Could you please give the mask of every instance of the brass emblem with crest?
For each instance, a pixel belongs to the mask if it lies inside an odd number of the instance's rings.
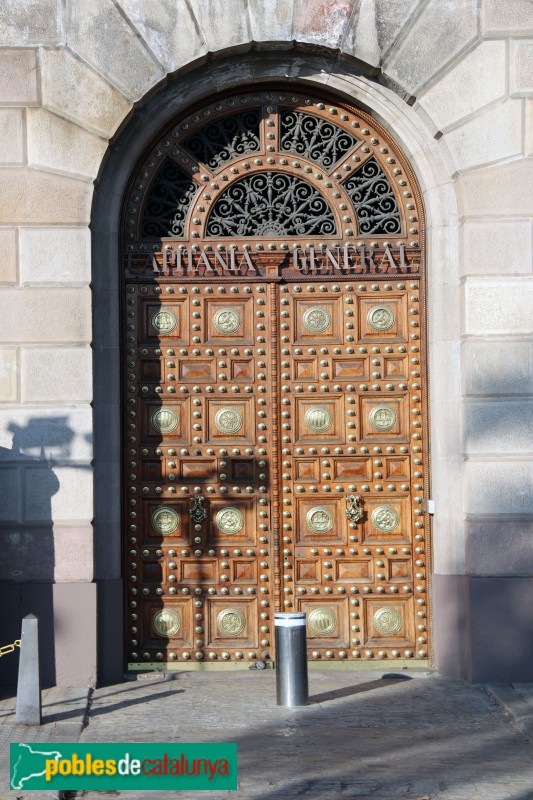
[[[377,306],[370,310],[367,315],[367,319],[370,326],[375,330],[381,332],[387,331],[394,325],[395,319],[394,311],[386,306]]]
[[[217,331],[222,334],[228,334],[235,333],[241,326],[242,322],[240,314],[235,309],[226,309],[220,310],[214,315],[214,324]]]
[[[314,407],[307,410],[304,416],[304,423],[310,431],[317,433],[323,433],[329,430],[333,423],[333,415],[329,409],[324,407]]]
[[[152,618],[152,626],[157,635],[164,637],[170,637],[178,633],[181,627],[181,618],[178,612],[173,609],[167,609],[160,609]]]
[[[161,433],[169,433],[175,430],[179,424],[179,415],[174,409],[164,408],[157,409],[151,416],[151,423],[154,429]]]
[[[225,609],[218,614],[217,621],[217,626],[222,635],[234,637],[243,632],[246,626],[246,619],[244,614],[240,609],[234,608]]]
[[[303,324],[307,331],[311,333],[320,333],[326,331],[329,327],[331,323],[331,317],[329,313],[325,308],[318,306],[306,309],[302,319]]]
[[[337,621],[335,613],[331,609],[324,607],[316,608],[309,614],[308,621],[309,628],[315,635],[324,637],[328,636],[334,632],[337,626]]]
[[[174,532],[180,525],[180,516],[173,508],[165,506],[161,506],[153,512],[151,519],[152,526],[159,534],[169,534]]]
[[[397,417],[396,412],[391,408],[387,406],[380,406],[375,408],[371,411],[369,416],[370,422],[375,429],[379,431],[388,431],[395,426]]]
[[[218,512],[215,518],[215,522],[220,531],[227,534],[235,534],[241,531],[244,525],[244,517],[242,513],[238,508],[232,507],[222,509]]]
[[[153,329],[156,333],[163,334],[168,334],[175,330],[178,323],[178,319],[176,314],[173,310],[161,309],[151,315],[150,322]]]
[[[218,411],[215,416],[215,425],[219,431],[224,434],[230,434],[237,433],[241,428],[243,424],[243,415],[237,408],[225,408]]]

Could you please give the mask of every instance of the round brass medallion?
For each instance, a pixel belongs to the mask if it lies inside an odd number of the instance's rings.
[[[383,635],[393,635],[399,632],[403,623],[402,615],[397,610],[392,608],[382,607],[375,612],[374,617],[374,625],[377,631]]]
[[[367,315],[367,320],[372,328],[377,331],[387,331],[394,325],[395,319],[394,312],[390,308],[383,306],[377,306],[370,310]]]
[[[246,619],[244,614],[240,609],[230,608],[220,612],[217,618],[217,626],[222,635],[235,637],[236,636],[243,632],[246,626]]]
[[[175,531],[180,526],[180,516],[174,509],[166,506],[162,506],[153,513],[151,518],[152,526],[158,533],[165,534],[169,534]]]
[[[324,533],[329,531],[333,527],[334,521],[333,513],[327,508],[322,506],[315,506],[309,510],[306,516],[307,527],[314,532]]]
[[[181,627],[181,617],[174,609],[161,609],[152,617],[152,626],[154,630],[159,636],[166,637],[170,637],[178,633]]]
[[[214,316],[214,324],[217,331],[222,334],[228,334],[236,332],[241,326],[242,322],[240,314],[235,309],[227,309],[223,310],[219,310]]]
[[[397,416],[395,411],[389,407],[385,406],[380,406],[373,409],[370,413],[369,418],[372,425],[377,431],[387,431],[394,427],[396,423]]]
[[[337,621],[336,616],[333,611],[325,607],[321,607],[313,610],[309,615],[308,620],[308,624],[311,631],[317,636],[328,636],[334,632],[337,626]]]
[[[372,524],[375,529],[381,532],[391,532],[398,528],[400,521],[400,515],[394,507],[390,506],[378,506],[373,510],[371,517]]]
[[[318,306],[307,309],[303,315],[303,324],[307,331],[311,333],[320,333],[326,331],[329,327],[331,323],[331,317],[329,313],[325,308]]]
[[[322,433],[328,431],[332,425],[333,421],[332,413],[326,407],[314,407],[307,410],[304,416],[304,423],[311,432]]]
[[[176,329],[178,322],[177,314],[171,310],[160,309],[151,315],[150,322],[152,327],[157,333],[164,334],[169,334]]]
[[[225,408],[218,411],[215,416],[215,425],[220,432],[226,434],[232,434],[238,432],[241,428],[243,424],[243,417],[241,412],[235,408]]]
[[[222,509],[218,512],[215,518],[215,522],[220,531],[229,534],[234,534],[240,532],[244,525],[244,518],[242,513],[238,508],[231,507]]]
[[[169,433],[175,430],[179,424],[179,415],[175,410],[168,408],[159,408],[151,415],[151,423],[154,429],[162,433]]]

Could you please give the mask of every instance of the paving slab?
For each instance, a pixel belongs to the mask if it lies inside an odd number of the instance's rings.
[[[233,672],[182,672],[154,674],[96,689],[50,689],[43,692],[43,726],[14,726],[14,697],[0,701],[0,800],[37,800],[82,798],[86,800],[159,800],[191,800],[188,792],[94,791],[60,794],[49,792],[14,793],[8,790],[9,741],[47,742],[237,742],[239,755],[239,787],[237,791],[203,791],[200,800],[267,800],[351,798],[369,800],[533,800],[533,748],[529,730],[520,721],[533,711],[533,684],[472,686],[425,669],[398,670],[312,669],[309,675],[310,705],[293,709],[277,707],[274,670]]]
[[[310,705],[290,710],[277,707],[274,671],[231,673],[176,673],[165,680],[140,681],[96,689],[87,726],[80,737],[83,742],[127,741],[200,742],[237,742],[239,754],[239,788],[236,792],[203,791],[201,800],[279,800],[295,797],[316,800],[335,798],[357,798],[363,800],[533,800],[533,748],[530,740],[513,722],[491,695],[480,688],[427,671],[361,671],[350,670],[310,671]],[[145,800],[147,792],[81,792],[75,796],[89,800],[101,800],[112,797]],[[163,792],[162,797],[186,797],[182,792]]]

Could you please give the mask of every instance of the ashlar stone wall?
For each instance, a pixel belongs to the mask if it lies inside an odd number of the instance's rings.
[[[370,108],[396,137],[417,170],[428,210],[433,495],[435,499],[433,600],[437,666],[445,671],[477,679],[522,677],[531,657],[532,623],[528,610],[533,599],[533,392],[531,331],[533,315],[532,244],[533,188],[533,8],[530,0],[257,0],[43,0],[0,0],[0,599],[11,605],[1,644],[17,636],[20,616],[30,610],[41,613],[45,634],[47,680],[65,684],[93,683],[97,673],[97,582],[120,585],[119,561],[102,573],[94,565],[94,518],[117,552],[118,457],[105,450],[93,453],[95,427],[117,429],[118,384],[107,408],[93,419],[91,403],[105,377],[91,370],[99,320],[119,315],[116,296],[107,304],[99,294],[92,309],[91,277],[117,265],[91,259],[90,222],[95,179],[100,174],[118,206],[122,180],[112,186],[104,157],[111,152],[117,164],[130,118],[155,135],[155,118],[146,99],[157,88],[172,112],[198,97],[249,81],[286,80],[337,91]],[[120,631],[102,633],[99,650],[115,648],[120,665]],[[110,254],[119,219],[110,214],[107,234]],[[113,495],[113,501],[94,504],[94,467],[97,498]]]

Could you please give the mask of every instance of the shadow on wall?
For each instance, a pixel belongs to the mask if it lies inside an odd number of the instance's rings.
[[[43,685],[53,685],[55,680],[53,589],[55,566],[55,557],[52,500],[59,490],[61,484],[50,463],[69,458],[74,434],[66,416],[46,417],[29,417],[23,425],[12,421],[6,428],[13,437],[11,449],[0,446],[0,604],[3,610],[0,620],[0,645],[11,643],[20,636],[21,618],[30,612],[39,616],[40,626],[41,674]],[[18,650],[0,660],[0,686],[11,686],[16,684],[18,669]]]

